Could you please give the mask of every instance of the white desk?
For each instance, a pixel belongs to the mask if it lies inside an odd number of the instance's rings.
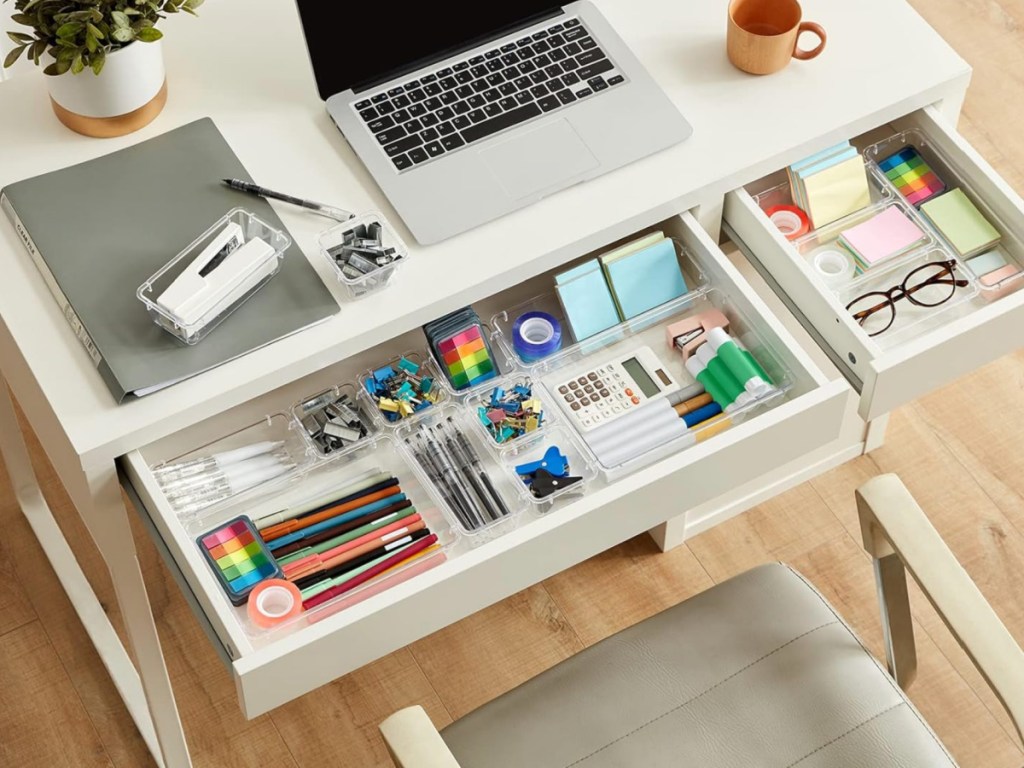
[[[680,145],[439,245],[412,248],[412,257],[392,287],[357,303],[346,301],[335,319],[136,403],[115,405],[8,225],[0,228],[0,364],[4,378],[28,416],[108,563],[139,664],[141,682],[78,570],[34,483],[7,398],[0,409],[2,448],[21,502],[150,747],[169,766],[187,765],[188,758],[121,500],[115,461],[198,425],[199,432],[226,414],[257,413],[286,394],[311,392],[345,361],[467,303],[478,302],[615,240],[693,209],[698,218],[677,219],[680,235],[714,262],[711,271],[772,330],[802,373],[800,400],[717,437],[685,460],[668,460],[599,493],[573,511],[573,520],[609,514],[626,493],[650,491],[653,502],[673,476],[682,478],[723,449],[743,457],[743,441],[775,429],[810,440],[813,430],[800,415],[836,414],[856,398],[817,355],[783,310],[770,308],[715,247],[727,194],[819,149],[935,103],[955,122],[971,70],[908,5],[890,0],[808,3],[807,14],[830,32],[823,56],[768,78],[749,77],[731,68],[724,51],[725,2],[680,3],[663,0],[605,0],[598,5],[694,126],[694,136]],[[170,98],[165,113],[142,133],[101,142],[69,133],[52,116],[38,72],[18,77],[0,87],[0,133],[0,186],[118,149],[202,116],[211,115],[255,178],[268,185],[359,211],[375,207],[400,222],[328,118],[316,94],[295,10],[290,2],[223,0],[203,6],[201,19],[175,18],[166,25]],[[479,549],[423,583],[442,590],[447,576],[472,578],[471,568],[508,552],[544,552],[548,559],[451,609],[443,618],[451,621],[632,534],[678,515],[663,502],[628,525],[609,522],[591,542],[552,557],[561,523],[547,520],[526,532],[514,531],[500,547]],[[687,528],[691,532],[741,510],[863,448],[863,424],[844,414],[833,445],[816,445],[816,463],[788,459],[785,473],[768,483],[759,474],[734,478],[725,486],[710,484],[696,509],[719,510]],[[296,648],[286,642],[275,649],[235,650],[240,692],[250,715],[260,710],[261,670],[282,670],[273,664]],[[325,221],[279,206],[284,221],[328,285],[334,280],[315,253],[315,239]],[[915,39],[915,67],[891,61],[891,45],[877,30],[882,18]],[[245,47],[272,56],[226,53],[240,18],[245,21]],[[685,529],[663,530],[664,544],[678,543]],[[365,634],[374,627],[370,608],[344,625],[366,618]],[[546,534],[552,543],[546,551],[538,543]]]

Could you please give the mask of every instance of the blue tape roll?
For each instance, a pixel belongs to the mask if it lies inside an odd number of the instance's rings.
[[[560,349],[562,342],[562,330],[556,318],[544,312],[530,311],[517,317],[512,328],[512,341],[515,352],[526,363],[534,362],[550,355]]]

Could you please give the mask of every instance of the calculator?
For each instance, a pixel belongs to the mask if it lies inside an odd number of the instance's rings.
[[[579,431],[584,432],[597,428],[629,414],[651,401],[677,391],[680,387],[650,347],[642,347],[581,371],[572,378],[558,382],[553,388],[559,405],[574,423]]]

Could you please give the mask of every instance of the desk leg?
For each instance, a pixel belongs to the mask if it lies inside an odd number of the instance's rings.
[[[884,442],[890,414],[884,414],[867,423],[865,430],[865,440],[864,453],[866,454],[882,446]]]
[[[81,621],[148,747],[159,762],[159,746],[139,675],[68,544],[52,513],[38,484],[6,383],[0,377],[0,451],[10,476],[16,499],[31,528]]]
[[[192,765],[164,659],[160,642],[144,582],[115,466],[111,465],[86,477],[91,497],[91,507],[83,517],[108,566],[129,639],[134,651],[150,717],[156,733],[157,750],[152,750],[159,761],[161,754],[166,768],[187,768]]]
[[[648,533],[654,540],[656,544],[662,552],[666,552],[683,544],[685,540],[686,519],[684,514],[667,521],[652,529]]]

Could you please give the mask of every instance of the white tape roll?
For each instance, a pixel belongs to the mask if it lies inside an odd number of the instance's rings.
[[[839,288],[844,286],[855,277],[856,269],[852,258],[847,254],[837,249],[828,247],[819,249],[812,254],[811,262],[815,271],[829,287]]]

